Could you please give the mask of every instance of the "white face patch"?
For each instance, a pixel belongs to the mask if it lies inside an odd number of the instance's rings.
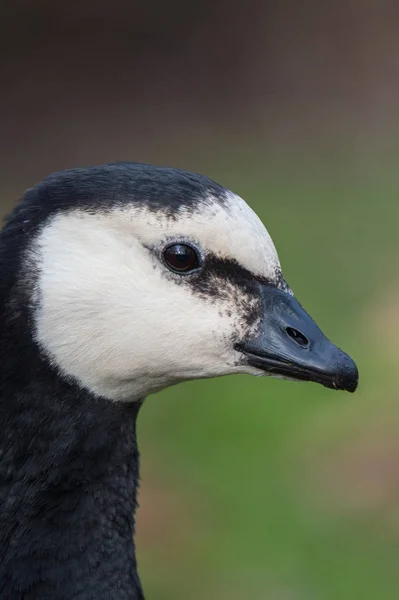
[[[71,377],[96,394],[115,400],[136,400],[179,381],[235,373],[259,374],[259,370],[239,363],[239,354],[234,348],[234,341],[250,335],[256,324],[248,319],[248,311],[256,307],[256,299],[227,281],[224,286],[223,274],[217,277],[223,292],[207,298],[206,292],[199,294],[184,280],[186,276],[171,273],[160,259],[161,249],[172,241],[192,241],[206,258],[208,253],[223,259],[231,260],[255,275],[277,282],[280,275],[280,267],[276,251],[269,235],[256,215],[241,198],[230,193],[224,206],[210,198],[195,212],[184,209],[172,218],[161,211],[155,211],[131,204],[113,208],[106,212],[71,211],[57,214],[45,224],[30,251],[28,262],[34,261],[39,271],[36,290],[39,299],[35,311],[36,338],[44,352],[65,376]]]

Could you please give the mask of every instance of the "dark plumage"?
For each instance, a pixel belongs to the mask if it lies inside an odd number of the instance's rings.
[[[138,475],[138,455],[135,424],[140,405],[111,403],[64,382],[41,364],[34,380],[28,383],[24,378],[19,384],[17,376],[1,383],[2,400],[0,410],[3,433],[1,437],[0,486],[0,597],[4,600],[55,600],[142,599],[143,595],[137,573],[133,541]]]
[[[177,169],[149,165],[138,163],[119,162],[105,165],[71,169],[52,174],[34,187],[26,192],[23,199],[8,219],[26,231],[39,222],[42,222],[54,213],[70,209],[95,210],[108,210],[114,206],[135,203],[173,218],[184,207],[194,211],[210,193],[215,201],[222,203],[226,189],[205,176]]]

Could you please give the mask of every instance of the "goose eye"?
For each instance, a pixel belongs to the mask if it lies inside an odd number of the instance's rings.
[[[198,254],[191,246],[184,244],[174,244],[167,247],[164,251],[163,256],[166,266],[171,270],[178,273],[187,273],[196,269],[200,266],[200,262]]]

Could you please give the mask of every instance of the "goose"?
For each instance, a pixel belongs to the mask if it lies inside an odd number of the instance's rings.
[[[145,396],[183,381],[232,374],[263,375],[316,382],[333,389],[355,392],[359,375],[354,361],[329,341],[298,302],[282,274],[276,249],[264,225],[242,198],[207,177],[182,170],[125,162],[56,172],[28,190],[7,219],[0,235],[0,425],[0,597],[4,600],[140,600],[144,597],[137,569],[134,540],[136,499],[139,476],[139,457],[136,435],[136,420]]]

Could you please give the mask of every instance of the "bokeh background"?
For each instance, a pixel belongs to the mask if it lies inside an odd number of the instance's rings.
[[[25,189],[53,170],[117,160],[137,160],[186,168],[205,173],[242,195],[259,213],[275,240],[286,276],[298,297],[329,336],[357,359],[361,376],[360,391],[352,397],[309,384],[235,377],[184,384],[147,399],[138,424],[142,453],[142,485],[138,517],[138,558],[147,598],[161,600],[354,600],[396,600],[399,596],[399,376],[399,237],[399,4],[393,0],[302,1],[252,0],[237,4],[226,0],[133,2],[129,0],[68,2],[6,0],[2,2],[0,100],[0,212],[6,212]]]

